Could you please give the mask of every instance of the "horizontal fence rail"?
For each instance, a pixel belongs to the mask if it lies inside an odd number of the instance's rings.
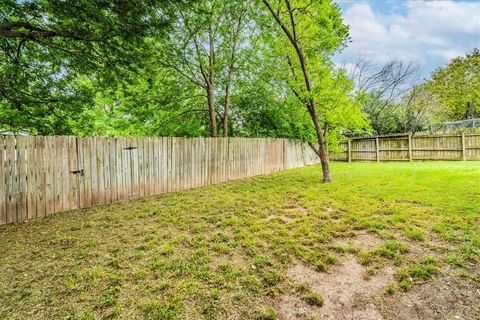
[[[459,134],[449,134],[427,135],[423,134],[415,135],[380,136],[376,137],[358,138],[353,138],[341,143],[339,152],[331,152],[330,159],[338,161],[407,161],[430,160],[480,160],[480,134],[476,133],[461,133]]]
[[[0,225],[45,216],[53,213],[117,202],[140,197],[176,191],[288,169],[318,163],[318,157],[308,145],[293,140],[260,138],[194,138],[150,137],[129,137],[123,138],[101,137],[80,138],[69,136],[44,136],[26,137],[0,136]]]

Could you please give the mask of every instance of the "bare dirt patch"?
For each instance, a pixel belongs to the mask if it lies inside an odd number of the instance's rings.
[[[285,208],[286,213],[294,215],[299,215],[297,214],[303,215],[307,215],[309,214],[309,210],[306,207],[300,206],[296,207],[293,207]]]
[[[381,245],[386,241],[370,233],[365,232],[361,232],[356,234],[354,238],[342,238],[336,239],[331,243],[336,246],[352,246],[358,249],[364,250],[368,250]]]
[[[412,288],[406,292],[400,292],[390,296],[380,296],[377,305],[385,319],[414,320],[420,320],[427,319],[431,320],[450,319],[462,319],[469,320],[480,319],[480,284],[461,279],[454,276],[445,276]]]
[[[294,220],[292,219],[294,218],[286,216],[282,215],[279,216],[275,215],[272,214],[267,217],[268,222],[269,221],[277,218],[284,223],[288,223]]]
[[[353,255],[348,255],[339,261],[337,265],[333,266],[328,273],[320,273],[308,268],[301,264],[296,265],[288,271],[287,275],[294,281],[299,284],[307,284],[315,292],[321,295],[324,299],[324,305],[321,307],[311,307],[304,303],[294,296],[288,294],[280,298],[277,304],[280,319],[293,319],[315,317],[322,319],[367,319],[372,320],[379,319],[383,319],[377,308],[372,301],[372,297],[385,287],[388,282],[392,281],[394,272],[392,268],[386,268],[375,275],[370,277],[366,277],[366,268],[362,266],[358,263]]]

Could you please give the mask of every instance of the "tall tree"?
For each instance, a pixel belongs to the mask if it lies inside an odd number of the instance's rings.
[[[180,18],[176,25],[175,32],[170,34],[167,41],[162,50],[162,55],[159,59],[164,66],[173,70],[203,91],[205,95],[211,136],[218,136],[218,118],[222,119],[223,136],[228,135],[228,120],[232,82],[237,71],[237,61],[241,42],[245,40],[244,30],[247,22],[246,18],[250,5],[242,1],[203,0],[195,2],[188,10],[180,10]],[[220,112],[219,101],[223,99],[223,112]],[[221,89],[225,93],[223,98],[220,93]]]
[[[238,68],[237,64],[239,47],[246,37],[243,33],[249,20],[250,6],[248,3],[239,6],[234,2],[229,5],[231,7],[226,10],[227,14],[225,21],[224,28],[227,28],[224,32],[225,44],[227,47],[225,66],[223,73],[225,74],[224,85],[224,96],[222,124],[223,137],[228,137],[228,131],[229,115],[231,100],[231,94],[234,77]]]
[[[441,104],[445,106],[444,114],[445,116],[443,120],[462,120],[480,117],[480,49],[474,49],[472,53],[468,54],[464,57],[458,57],[454,59],[444,68],[439,68],[433,73],[429,88],[439,99]]]
[[[317,64],[325,63],[326,58],[342,45],[348,34],[348,28],[342,22],[340,10],[337,4],[332,4],[330,0],[320,1],[287,0],[274,2],[267,0],[262,1],[288,41],[290,50],[286,50],[285,55],[291,70],[291,89],[297,97],[306,107],[314,125],[318,147],[311,143],[310,144],[319,157],[322,165],[324,183],[333,180],[330,171],[326,141],[317,110],[317,99],[322,87],[316,84],[322,77],[321,73],[311,72]]]

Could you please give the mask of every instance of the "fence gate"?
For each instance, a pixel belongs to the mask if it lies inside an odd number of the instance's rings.
[[[79,169],[80,173],[78,181],[79,197],[79,206],[83,208],[120,201],[140,196],[139,189],[139,171],[143,170],[145,159],[143,159],[143,145],[139,147],[139,142],[137,138],[115,138],[92,137],[78,139],[78,149]]]

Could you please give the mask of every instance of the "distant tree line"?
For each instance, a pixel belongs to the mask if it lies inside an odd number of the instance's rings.
[[[364,95],[362,102],[362,110],[367,114],[374,133],[379,134],[386,134],[427,130],[430,123],[471,119],[480,117],[480,53],[479,49],[475,49],[464,57],[455,58],[445,67],[436,69],[428,80],[419,78],[419,65],[412,62],[407,63],[398,61],[380,65],[376,65],[360,59],[349,72],[350,77],[355,81],[358,91]]]

